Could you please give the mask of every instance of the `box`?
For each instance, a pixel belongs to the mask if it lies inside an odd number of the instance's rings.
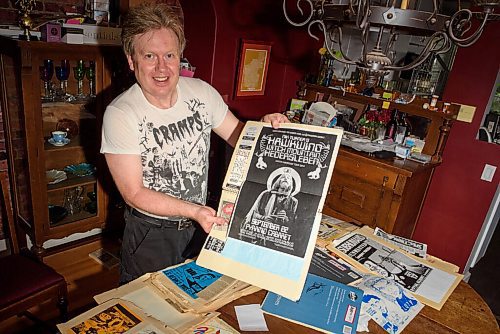
[[[61,27],[59,24],[53,23],[48,23],[41,27],[41,40],[47,42],[61,42]]]
[[[62,32],[62,42],[69,44],[83,44],[84,40],[83,29],[72,27],[64,27],[63,25]]]
[[[63,24],[63,27],[71,27],[76,28],[83,29],[83,43],[86,44],[115,45],[121,45],[121,28],[102,26],[82,24],[81,25]]]

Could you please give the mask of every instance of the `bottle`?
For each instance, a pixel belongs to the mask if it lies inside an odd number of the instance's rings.
[[[391,118],[387,124],[385,136],[388,139],[395,139],[395,137],[398,125],[399,125],[398,121],[399,117],[399,113],[397,109],[394,109]]]
[[[397,144],[403,144],[405,139],[409,134],[411,131],[411,126],[408,120],[407,121],[406,113],[401,113],[400,115],[400,119],[398,123],[394,140]]]

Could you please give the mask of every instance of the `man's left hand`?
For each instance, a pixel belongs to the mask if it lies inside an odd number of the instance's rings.
[[[272,127],[276,129],[279,128],[280,124],[283,123],[290,123],[289,119],[284,115],[280,113],[271,113],[273,114],[268,114],[262,117],[260,121],[265,122],[271,123]]]

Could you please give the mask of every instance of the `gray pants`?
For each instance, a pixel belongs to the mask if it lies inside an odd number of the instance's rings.
[[[196,228],[192,226],[182,230],[163,225],[153,224],[131,214],[129,209],[127,208],[124,215],[125,219],[125,226],[121,251],[120,280],[120,284],[124,284],[133,280],[149,272],[154,272],[182,262],[186,260],[183,253],[192,238]]]

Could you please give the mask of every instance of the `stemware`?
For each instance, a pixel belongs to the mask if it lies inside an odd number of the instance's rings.
[[[74,76],[77,81],[77,93],[76,97],[78,100],[82,100],[86,98],[85,94],[83,92],[83,80],[85,76],[86,69],[84,60],[80,60],[77,62],[77,66],[73,68],[73,72]]]
[[[69,77],[70,68],[68,60],[65,59],[61,61],[61,66],[56,66],[55,69],[56,76],[57,78],[60,82],[60,88],[58,93],[58,97],[62,100],[68,100],[70,96],[67,92],[67,81]]]
[[[53,61],[50,59],[45,59],[44,61],[44,65],[40,67],[40,78],[44,83],[44,94],[42,97],[42,101],[52,101],[53,99],[51,87],[51,80],[53,76],[54,70]]]
[[[95,62],[93,61],[89,61],[89,66],[86,71],[86,75],[88,80],[89,80],[89,95],[90,97],[94,97],[96,96],[95,79]]]

